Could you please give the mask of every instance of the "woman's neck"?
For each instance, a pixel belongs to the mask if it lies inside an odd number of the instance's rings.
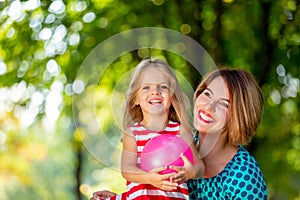
[[[206,178],[213,177],[223,171],[226,166],[234,156],[236,153],[238,149],[238,147],[227,142],[226,136],[227,135],[223,133],[215,144],[210,150],[209,152],[206,152],[206,154],[203,158],[203,161],[205,165],[205,172],[203,177]],[[202,141],[202,143],[204,142],[206,141]]]

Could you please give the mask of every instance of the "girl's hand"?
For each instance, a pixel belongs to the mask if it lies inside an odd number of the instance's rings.
[[[166,169],[166,167],[162,167],[153,170],[148,173],[148,183],[154,186],[163,190],[169,191],[172,190],[176,189],[178,185],[178,183],[174,182],[170,182],[171,177],[175,175],[175,173],[165,174],[159,174],[159,172]]]
[[[90,200],[103,200],[105,199],[116,195],[115,193],[105,190],[101,191],[98,191],[93,193],[93,197],[90,198]]]
[[[181,157],[184,161],[184,165],[183,167],[177,166],[170,166],[170,168],[175,170],[179,172],[175,174],[175,175],[170,178],[171,182],[178,183],[186,182],[188,180],[194,177],[197,172],[197,170],[194,166],[184,154],[182,152]]]

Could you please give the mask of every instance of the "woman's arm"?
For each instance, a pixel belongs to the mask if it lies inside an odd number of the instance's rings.
[[[180,134],[181,138],[189,145],[192,151],[194,158],[194,164],[192,164],[182,153],[181,158],[182,158],[184,162],[184,167],[171,166],[169,167],[178,171],[178,173],[170,179],[174,182],[184,182],[190,179],[196,179],[202,176],[203,176],[205,168],[203,161],[201,160],[198,152],[194,144],[193,140],[193,136],[190,130],[181,126],[180,129],[181,133]]]
[[[158,173],[160,171],[165,169],[165,167],[157,169],[154,169],[154,170],[150,172],[146,172],[142,170],[136,166],[137,152],[137,146],[135,138],[131,132],[127,131],[124,135],[123,140],[123,149],[121,162],[121,166],[122,176],[127,180],[134,182],[146,184],[150,184],[161,189],[166,190],[170,190],[175,189],[179,185],[176,183],[171,183],[168,179],[175,174],[168,174],[162,175]]]

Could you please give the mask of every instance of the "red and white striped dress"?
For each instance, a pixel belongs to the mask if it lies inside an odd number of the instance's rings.
[[[127,181],[126,188],[126,192],[110,198],[111,199],[118,199],[122,200],[126,199],[135,200],[170,200],[189,199],[187,184],[183,183],[179,184],[176,190],[168,191],[162,190],[153,186],[149,184],[144,184]],[[129,127],[135,137],[137,144],[137,166],[140,167],[140,161],[141,153],[146,143],[152,138],[157,136],[161,134],[170,134],[179,135],[180,131],[180,124],[176,122],[169,121],[168,125],[164,130],[160,131],[152,131],[147,129],[138,123],[136,123]]]

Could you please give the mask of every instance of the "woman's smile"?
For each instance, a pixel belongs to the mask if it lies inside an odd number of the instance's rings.
[[[199,114],[198,116],[200,120],[204,122],[210,124],[208,123],[213,123],[215,121],[210,114],[204,111],[205,110],[201,110],[200,109]]]
[[[216,77],[198,97],[196,98],[194,110],[194,126],[201,134],[205,134],[209,131],[210,132],[220,132],[223,128],[227,120],[229,100],[229,95],[227,86],[224,81],[221,77]]]

